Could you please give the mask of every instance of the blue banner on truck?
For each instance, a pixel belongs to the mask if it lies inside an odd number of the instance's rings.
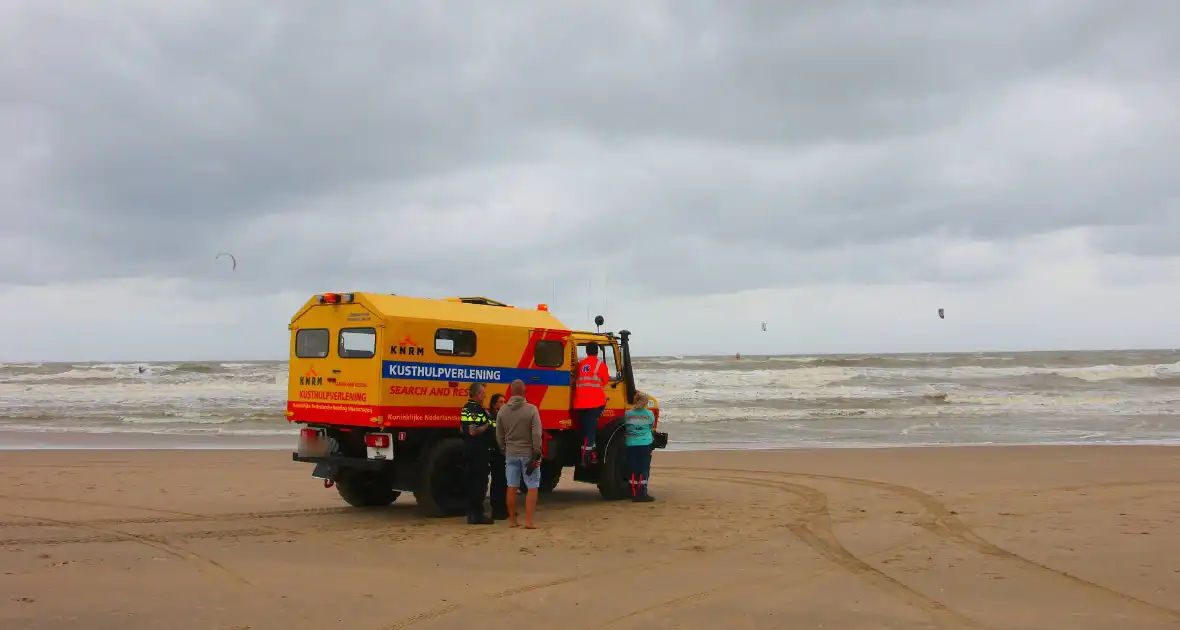
[[[571,372],[558,369],[512,368],[392,361],[383,361],[382,376],[387,379],[424,380],[461,382],[506,383],[519,379],[527,385],[540,385],[562,387],[571,386]]]

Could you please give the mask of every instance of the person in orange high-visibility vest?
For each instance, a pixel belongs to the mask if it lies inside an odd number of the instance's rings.
[[[574,386],[573,408],[580,421],[584,436],[584,442],[582,448],[582,462],[583,466],[597,463],[596,442],[596,433],[599,419],[605,409],[606,403],[605,387],[609,381],[609,374],[607,366],[598,356],[598,344],[591,342],[586,347],[587,356],[579,362],[576,370]]]

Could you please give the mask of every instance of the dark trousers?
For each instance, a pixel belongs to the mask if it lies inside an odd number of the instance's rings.
[[[633,495],[642,496],[646,494],[652,458],[653,445],[632,446],[628,445],[625,453],[628,475],[631,482]]]
[[[489,472],[489,455],[486,445],[468,445],[465,453],[466,457],[466,490],[468,502],[468,515],[484,514],[483,505],[488,490]]]
[[[507,491],[506,474],[506,464],[505,455],[498,450],[492,450],[490,454],[490,496],[491,510],[494,515],[507,513],[506,503]]]
[[[584,445],[588,446],[592,446],[596,445],[596,433],[599,419],[605,409],[605,406],[592,408],[576,410],[581,424],[584,438]]]

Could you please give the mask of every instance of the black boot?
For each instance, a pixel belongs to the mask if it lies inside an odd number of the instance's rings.
[[[597,453],[595,445],[590,445],[586,439],[582,448],[581,458],[583,467],[598,465],[598,460]]]
[[[637,490],[636,495],[633,499],[634,502],[651,502],[655,501],[655,498],[649,495],[647,491],[647,481],[644,475],[639,475],[637,483]]]
[[[485,525],[492,524],[495,522],[482,512],[469,514],[467,518],[467,524],[472,525]]]

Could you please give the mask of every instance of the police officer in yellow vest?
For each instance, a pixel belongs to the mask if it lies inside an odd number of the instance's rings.
[[[464,442],[464,457],[466,468],[466,486],[468,505],[467,524],[492,524],[495,522],[484,513],[483,503],[487,495],[490,466],[490,447],[495,441],[495,424],[482,405],[485,394],[483,383],[471,383],[469,387],[469,399],[460,412],[461,431]]]

